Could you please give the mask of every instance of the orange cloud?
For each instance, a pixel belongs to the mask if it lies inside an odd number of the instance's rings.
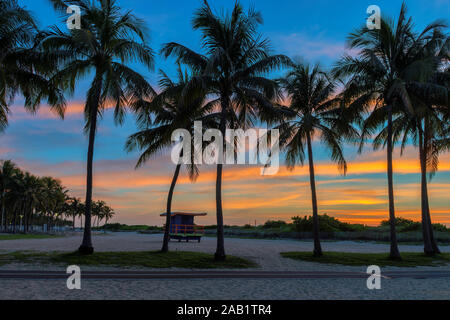
[[[292,216],[311,214],[311,196],[307,166],[295,168],[292,172],[282,167],[276,176],[260,176],[260,166],[226,166],[224,168],[223,198],[225,224],[239,224],[250,223],[256,219],[261,223],[268,219],[280,219],[289,221]],[[164,211],[169,187],[175,167],[166,156],[161,156],[151,161],[144,167],[134,171],[135,160],[97,161],[94,166],[94,198],[104,199],[116,209],[117,215],[116,221],[131,223],[162,224],[159,214]],[[363,155],[362,160],[356,159],[349,162],[349,177],[340,176],[334,164],[319,161],[316,166],[319,213],[326,213],[348,222],[375,225],[388,217],[386,181],[384,160],[375,153],[375,161]],[[173,210],[207,211],[209,215],[198,222],[204,224],[215,224],[215,188],[216,168],[212,166],[200,166],[200,175],[196,183],[191,183],[184,171],[180,176],[175,192]],[[394,186],[397,216],[420,220],[420,184],[419,167],[417,161],[396,156],[395,161],[395,172],[403,174],[415,174],[415,182],[399,183],[397,178]],[[84,164],[80,162],[67,162],[42,168],[34,164],[28,164],[31,172],[52,175],[61,179],[63,183],[79,197],[83,197],[85,190]],[[450,183],[432,181],[429,185],[429,190],[433,222],[447,223],[450,218],[448,195]],[[441,157],[440,172],[450,170],[450,159],[448,153]],[[364,174],[380,174],[369,179]]]

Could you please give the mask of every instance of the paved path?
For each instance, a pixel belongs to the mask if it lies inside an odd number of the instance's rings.
[[[133,271],[82,271],[81,274],[82,279],[109,280],[140,280],[163,279],[265,279],[321,279],[325,278],[334,279],[367,278],[368,274],[361,272],[315,271],[280,271],[276,272],[266,271],[173,271],[169,272],[165,271],[161,272]],[[5,270],[0,272],[0,279],[30,279],[34,280],[63,279],[70,275],[62,271],[43,271]],[[420,279],[437,278],[450,278],[450,270],[438,271],[392,271],[382,274],[382,277],[387,279],[404,278]]]

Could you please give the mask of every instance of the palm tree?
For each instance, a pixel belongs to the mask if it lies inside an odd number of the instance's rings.
[[[72,229],[75,230],[75,220],[78,215],[84,211],[79,208],[82,204],[81,199],[74,197],[68,197],[66,200],[67,205],[67,209],[66,212],[67,216],[72,218]],[[84,208],[85,207],[81,208],[84,209]]]
[[[248,127],[253,123],[259,112],[272,108],[271,99],[276,98],[279,93],[276,82],[265,77],[268,72],[290,63],[290,59],[283,55],[270,55],[269,50],[269,42],[258,34],[257,29],[262,22],[261,14],[251,9],[246,14],[240,4],[236,2],[231,13],[222,15],[215,14],[206,0],[203,5],[195,14],[193,21],[193,28],[202,32],[203,45],[206,55],[200,54],[178,43],[168,43],[163,47],[162,52],[166,57],[175,56],[177,60],[189,66],[195,71],[202,72],[191,80],[189,87],[202,87],[210,95],[217,105],[220,111],[220,130],[224,137],[226,128]],[[216,188],[217,244],[215,255],[215,260],[222,260],[226,259],[224,241],[222,199],[222,178],[223,166],[220,160],[217,165]]]
[[[414,137],[419,147],[419,155],[421,170],[421,193],[422,221],[424,240],[427,236],[428,232],[432,248],[435,253],[440,253],[432,227],[427,184],[427,173],[430,172],[430,178],[438,170],[439,154],[447,150],[450,145],[448,138],[449,122],[445,117],[448,113],[449,99],[449,83],[448,78],[449,48],[450,38],[440,30],[446,25],[441,22],[441,26],[434,29],[432,35],[427,37],[417,37],[415,49],[417,61],[428,61],[432,67],[419,75],[427,81],[423,83],[410,81],[407,85],[408,92],[413,102],[414,108],[414,116],[409,118],[409,124],[405,130],[403,141],[406,141],[409,132]]]
[[[38,177],[15,166],[12,162],[7,160],[1,162],[0,171],[0,188],[1,202],[3,215],[2,220],[4,226],[11,224],[13,232],[16,232],[18,224],[20,226],[20,230],[27,233],[35,222],[42,225],[47,224],[49,232],[59,224],[67,224],[62,215],[72,217],[74,226],[75,217],[84,213],[84,204],[77,198],[73,198],[68,195],[68,190],[62,185],[60,181],[51,177]],[[94,204],[100,208],[99,213],[100,221],[105,218],[109,219],[114,215],[114,211],[102,201],[98,201]]]
[[[108,206],[105,202],[100,200],[99,202],[98,200],[99,208],[99,212],[97,222],[97,226],[98,228],[101,222],[101,221],[105,219],[106,223],[107,223],[108,220],[111,219],[114,214],[114,212],[112,208]]]
[[[111,207],[107,206],[105,206],[104,209],[104,213],[105,225],[109,223],[107,222],[113,217],[115,213],[113,209]]]
[[[63,94],[54,84],[50,77],[56,69],[56,65],[52,60],[51,56],[35,50],[34,39],[37,33],[37,28],[31,13],[19,6],[16,0],[4,0],[0,2],[0,46],[2,50],[0,53],[0,131],[4,130],[8,124],[9,105],[14,101],[15,96],[19,93],[23,95],[25,99],[25,106],[28,111],[35,112],[39,106],[44,97],[54,112],[62,117],[64,112],[65,102]]]
[[[137,109],[142,110],[140,117],[140,122],[142,130],[129,137],[126,144],[126,148],[129,152],[136,149],[143,150],[136,167],[142,166],[148,159],[162,149],[167,147],[173,144],[172,137],[172,132],[177,129],[184,129],[189,131],[192,138],[194,135],[194,121],[202,121],[202,128],[205,129],[218,126],[214,121],[214,114],[209,114],[215,103],[205,103],[205,94],[202,92],[194,92],[191,90],[187,95],[185,91],[192,76],[187,71],[183,72],[182,68],[178,64],[178,82],[174,82],[161,70],[160,75],[159,87],[163,90],[151,102],[143,101],[138,102],[139,106]],[[173,194],[179,175],[182,163],[180,161],[176,166],[167,198],[165,230],[161,252],[168,252],[168,246],[170,237],[171,211]],[[193,160],[188,167],[188,172],[190,180],[195,180],[198,175],[198,168]],[[154,118],[152,121],[152,114]]]
[[[60,212],[60,210],[63,206],[65,202],[67,190],[62,186],[60,181],[51,177],[42,177],[41,181],[43,188],[43,195],[46,200],[43,206],[43,212],[47,219],[47,223],[49,230],[54,227],[57,216]]]
[[[6,197],[8,191],[12,188],[12,184],[19,169],[18,169],[14,163],[8,160],[1,162],[0,169],[0,183],[1,205],[1,231],[6,231]]]
[[[303,165],[305,158],[305,146],[307,150],[309,167],[313,218],[314,256],[322,256],[322,251],[319,236],[319,224],[315,177],[312,142],[318,136],[330,151],[332,160],[338,163],[339,169],[346,173],[347,167],[342,148],[343,139],[358,136],[357,132],[346,119],[343,119],[343,111],[340,106],[340,99],[332,96],[335,89],[335,84],[329,80],[326,74],[321,71],[318,65],[311,68],[308,64],[296,63],[285,77],[279,80],[286,93],[289,105],[278,110],[284,119],[276,128],[280,130],[280,145],[286,149],[286,163],[291,170],[299,162]]]
[[[344,77],[347,81],[343,95],[344,101],[348,104],[355,121],[363,124],[360,150],[361,152],[364,141],[375,133],[378,128],[383,127],[374,139],[374,149],[386,145],[387,149],[389,212],[391,245],[390,252],[390,258],[395,259],[401,258],[398,248],[396,236],[393,182],[392,154],[395,142],[399,136],[393,134],[393,124],[398,116],[405,112],[412,116],[414,111],[407,87],[408,82],[417,82],[417,75],[430,67],[430,63],[425,60],[417,61],[416,54],[417,40],[412,29],[412,20],[406,18],[406,7],[403,2],[396,25],[393,21],[382,17],[381,22],[381,28],[370,30],[364,27],[351,34],[348,39],[349,47],[360,51],[358,57],[345,56],[337,62],[333,71],[335,77]],[[441,27],[441,23],[437,22],[429,25],[420,33],[420,37],[425,38]],[[428,255],[433,253],[428,232],[424,232],[425,251]],[[371,112],[367,118],[363,120],[363,114]]]
[[[69,92],[73,93],[77,80],[93,73],[93,79],[87,94],[85,109],[85,117],[86,121],[85,130],[89,136],[89,143],[87,155],[87,171],[85,213],[85,226],[83,240],[79,250],[80,254],[92,254],[94,249],[92,245],[91,232],[92,189],[94,145],[98,116],[103,113],[108,104],[113,104],[115,121],[119,124],[123,123],[126,105],[143,97],[152,95],[154,92],[143,76],[127,66],[128,63],[139,62],[152,69],[154,60],[152,51],[147,45],[147,29],[142,21],[129,12],[123,13],[114,0],[95,1],[79,0],[51,0],[56,10],[65,15],[68,5],[76,5],[80,7],[82,17],[81,22],[81,29],[75,29],[65,32],[55,27],[42,36],[41,46],[47,52],[59,57],[59,61],[63,66],[54,77],[58,83],[62,83],[66,85]]]
[[[24,172],[18,170],[14,175],[11,186],[11,190],[8,193],[8,198],[7,207],[12,210],[12,232],[16,234],[17,226],[17,222],[19,221],[18,217],[23,213],[24,207],[24,191],[23,193],[24,185]]]

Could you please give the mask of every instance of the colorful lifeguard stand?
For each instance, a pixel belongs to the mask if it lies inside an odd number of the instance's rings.
[[[204,235],[204,226],[196,225],[194,222],[194,218],[198,216],[206,216],[208,213],[198,213],[176,212],[171,212],[170,239],[175,239],[179,241],[185,240],[189,243],[189,240],[196,240],[200,243],[202,235]],[[167,213],[163,213],[159,216],[167,216]]]

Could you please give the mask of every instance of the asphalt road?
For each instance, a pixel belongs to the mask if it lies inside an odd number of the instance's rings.
[[[348,278],[367,278],[369,275],[363,272],[344,272],[322,271],[313,272],[291,271],[279,271],[275,272],[267,271],[170,271],[154,271],[150,272],[146,271],[81,271],[81,279],[106,280],[129,280],[174,279],[273,279],[320,279],[327,278],[331,279]],[[62,271],[30,271],[8,270],[2,270],[0,273],[0,279],[28,279],[32,280],[59,279],[67,279],[70,275]],[[380,276],[387,279],[406,278],[420,279],[439,278],[450,278],[450,270],[438,271],[394,271],[383,273]]]

